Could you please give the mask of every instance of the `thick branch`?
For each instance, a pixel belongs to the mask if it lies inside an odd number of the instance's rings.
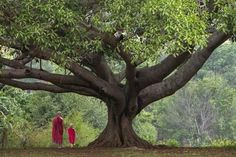
[[[91,84],[92,86],[98,88],[96,89],[106,94],[107,95],[117,99],[121,99],[121,97],[124,97],[123,94],[118,86],[114,86],[110,84],[102,79],[93,75],[93,73],[84,68],[77,63],[73,62],[70,61],[66,68],[67,68],[72,72],[78,77],[83,79],[87,82]],[[94,33],[94,35],[98,37],[106,44],[110,45],[110,46],[115,48],[118,42],[113,35],[108,33],[104,33],[100,31],[96,28],[91,26],[92,25],[87,25],[84,23],[80,23],[80,27],[83,27],[87,29],[90,33]],[[34,52],[38,52],[35,54],[35,57],[47,60],[50,60],[52,56],[52,53],[50,52],[46,52],[36,48],[34,51]],[[60,61],[56,61],[54,62],[60,65],[61,64]]]
[[[56,84],[75,85],[87,87],[89,87],[89,84],[82,80],[81,80],[74,76],[69,75],[65,75],[55,74],[40,70],[31,68],[25,68],[23,69],[5,69],[1,70],[0,77],[3,78],[19,79],[28,78],[33,78],[46,81],[55,84]]]
[[[40,70],[23,66],[21,64],[14,60],[10,60],[3,58],[1,58],[1,61],[3,61],[3,63],[8,63],[6,64],[11,66],[9,67],[15,68],[15,69],[2,69],[0,75],[1,78],[15,79],[32,78],[33,78],[46,81],[56,85],[62,88],[69,89],[75,92],[83,95],[94,96],[100,98],[99,94],[93,90],[89,84],[83,80],[82,80],[77,77],[69,75],[65,75],[55,74]],[[16,69],[16,68],[20,67],[23,69]]]
[[[185,52],[177,56],[170,55],[158,64],[148,68],[144,68],[138,71],[137,74],[137,82],[139,90],[141,90],[146,87],[152,84],[157,83],[161,81],[170,74],[188,58],[190,57],[190,53],[189,52]]]
[[[33,48],[34,49],[26,50],[21,50],[22,54],[18,56],[13,60],[5,59],[7,58],[0,57],[0,63],[1,63],[7,66],[17,68],[17,69],[24,68],[25,64],[26,64],[33,60],[36,55],[37,53],[38,55],[37,49]]]
[[[120,83],[126,76],[126,71],[124,70],[123,69],[120,73],[116,74],[114,75],[116,76],[114,76],[117,82]]]
[[[8,67],[23,68],[23,64],[24,65],[31,61],[33,59],[26,56],[28,55],[24,53],[23,52],[20,56],[16,57],[13,61],[0,57],[0,63],[3,65],[7,65]],[[0,87],[1,90],[4,86],[3,83]],[[19,61],[16,61],[17,60]]]
[[[33,78],[42,79],[46,81],[57,83],[72,84],[74,84],[84,86],[89,86],[89,84],[83,80],[78,78],[74,76],[68,75],[55,74],[40,70],[32,68],[30,68],[14,60],[10,60],[5,58],[0,57],[0,63],[4,65],[8,66],[15,69],[2,70],[0,76],[5,77],[11,77],[20,78],[29,77]]]
[[[136,86],[136,67],[131,65],[127,65],[126,68],[126,76],[127,80],[126,85],[126,94],[128,105],[128,111],[130,115],[134,115],[138,109],[137,99],[138,93]]]
[[[121,44],[118,49],[118,53],[123,60],[125,61],[126,65],[125,73],[126,79],[126,86],[125,92],[126,96],[126,100],[128,104],[128,111],[131,116],[133,112],[134,114],[138,108],[137,107],[137,96],[138,94],[136,86],[136,66],[132,61],[132,57],[129,53],[125,52],[123,47]]]
[[[90,68],[97,76],[106,81],[112,84],[113,84],[117,83],[115,79],[115,77],[112,71],[108,65],[105,59],[103,54],[101,53],[97,53],[99,54],[89,54],[82,60],[82,64],[86,65],[86,66],[90,67]]]
[[[25,67],[26,66],[22,64],[17,61],[13,60],[5,59],[7,58],[0,57],[0,63],[9,67],[16,68],[17,69],[21,69]]]
[[[130,54],[124,51],[124,49],[122,45],[121,44],[118,48],[118,53],[121,58],[125,61],[126,65],[131,65],[132,63],[132,58]]]
[[[112,71],[108,65],[104,57],[105,56],[101,56],[100,62],[96,65],[94,66],[94,70],[95,69],[98,76],[100,76],[100,78],[102,78],[106,81],[112,84],[115,84],[116,83],[113,72]]]
[[[210,55],[211,55],[215,48],[216,48],[229,38],[230,36],[226,34],[218,32],[215,32],[209,39],[206,47],[200,50],[199,50],[194,54],[192,56],[187,62],[172,75],[168,78],[160,83],[154,84],[146,88],[141,91],[140,96],[142,103],[142,107],[140,108],[143,108],[149,104],[160,99],[173,94],[179,89],[183,87],[197,72],[203,65]]]
[[[69,69],[74,75],[80,79],[80,78],[88,83],[92,86],[92,88],[97,90],[105,94],[118,100],[120,100],[123,95],[121,91],[118,86],[115,86],[110,84],[106,81],[94,75],[93,72],[90,71],[84,68],[80,65],[79,64],[72,61],[67,61],[66,65],[65,65],[67,69]],[[40,58],[46,60],[50,60],[52,56],[52,53],[47,51],[43,51],[39,49],[35,49],[35,57]],[[59,66],[61,63],[61,61],[56,59],[54,59],[54,63],[58,64]]]
[[[128,86],[132,86],[134,85],[136,74],[136,67],[133,63],[132,65],[132,58],[130,54],[124,51],[124,49],[122,45],[120,45],[118,49],[118,53],[123,60],[125,61],[126,65],[126,69],[125,73],[128,85]],[[132,83],[133,85],[131,85]]]
[[[13,86],[19,88],[23,90],[41,90],[57,93],[74,92],[73,91],[61,88],[57,86],[43,83],[28,83],[14,80],[10,79],[8,79],[0,78],[0,83],[4,83],[2,84]]]
[[[79,94],[89,96],[93,96],[99,98],[100,98],[100,95],[90,87],[89,86],[88,84],[84,84],[77,78],[73,76],[65,76],[57,74],[52,74],[35,69],[6,69],[1,71],[0,76],[3,79],[16,79],[33,78],[45,81],[47,81],[57,86],[58,87],[60,87],[66,91],[72,91]]]
[[[91,96],[101,99],[103,98],[100,94],[91,88],[84,87],[80,86],[71,85],[57,84],[56,85],[58,86],[65,89],[69,89],[75,92],[76,93],[81,94],[79,95]]]
[[[107,95],[112,97],[118,100],[123,100],[124,96],[120,88],[117,86],[110,84],[107,82],[94,75],[89,71],[88,70],[83,68],[76,63],[71,62],[70,64],[69,62],[68,69],[71,71],[77,76],[82,78],[88,81],[91,85],[95,87],[100,91]]]

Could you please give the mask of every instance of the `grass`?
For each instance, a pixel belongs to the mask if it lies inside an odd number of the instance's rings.
[[[75,149],[65,148],[61,149],[49,148],[35,148],[31,149],[10,149],[0,150],[0,157],[236,157],[236,149],[234,148],[230,149],[220,148],[166,148],[152,149],[154,150],[148,149],[129,148],[117,149],[88,149],[82,148],[84,149],[79,149],[73,148]]]

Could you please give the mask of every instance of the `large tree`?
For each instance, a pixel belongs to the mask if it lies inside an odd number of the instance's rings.
[[[105,0],[101,1],[95,0],[0,0],[0,44],[2,48],[0,60],[1,66],[0,83],[20,88],[24,90],[42,90],[59,93],[72,92],[83,95],[95,97],[105,102],[108,109],[108,123],[101,135],[89,146],[106,146],[117,147],[128,146],[149,147],[148,143],[137,136],[132,127],[132,120],[147,106],[153,102],[173,94],[187,83],[197,72],[216,48],[227,40],[231,38],[236,31],[236,8],[235,0],[209,0],[205,1],[189,0]],[[51,62],[65,69],[65,73],[52,73],[42,66],[42,59]],[[32,60],[39,60],[39,68],[30,67]],[[30,82],[24,78],[34,78]],[[147,65],[146,62],[157,63]]]

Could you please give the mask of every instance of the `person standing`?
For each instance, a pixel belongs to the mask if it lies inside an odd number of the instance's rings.
[[[74,129],[72,124],[69,125],[71,126],[67,129],[69,144],[70,142],[71,147],[73,147],[75,143],[76,135],[75,129]]]
[[[61,112],[57,112],[56,116],[53,118],[52,125],[52,139],[53,143],[57,144],[59,149],[60,148],[62,147],[63,137],[63,119],[61,115]]]

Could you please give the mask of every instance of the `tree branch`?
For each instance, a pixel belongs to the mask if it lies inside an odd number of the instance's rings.
[[[46,81],[55,84],[76,85],[79,86],[89,87],[89,84],[86,82],[74,76],[69,75],[65,75],[55,74],[40,70],[31,68],[25,68],[23,69],[2,69],[0,75],[1,78],[19,79],[28,78],[33,78]]]
[[[1,57],[0,58],[0,63],[6,66],[18,69],[21,69],[25,67],[26,66],[22,64],[15,60],[11,60]]]
[[[93,89],[96,89],[105,94],[108,96],[109,96],[118,100],[120,100],[123,95],[121,90],[118,86],[110,84],[106,81],[96,76],[90,71],[84,68],[74,61],[68,60],[65,66],[68,70],[69,70],[77,77],[85,81],[90,84]],[[47,51],[42,51],[42,50],[38,48],[36,49],[35,50],[35,57],[46,60],[51,60],[52,58],[52,53]],[[53,62],[59,65],[61,64],[61,61],[56,59],[55,58]]]
[[[114,75],[116,76],[114,76],[116,80],[116,81],[120,83],[126,76],[126,72],[127,71],[123,70],[119,73]]]
[[[81,62],[84,66],[85,65],[91,69],[97,76],[106,81],[112,84],[116,84],[117,83],[115,79],[115,77],[112,71],[108,65],[105,59],[103,54],[101,53],[97,53],[99,54],[89,54],[84,57]]]
[[[86,84],[92,85],[91,88],[96,89],[105,94],[118,100],[121,100],[124,96],[121,90],[118,86],[110,84],[102,79],[98,77],[96,77],[93,73],[82,67],[78,64],[72,61],[68,62],[66,65],[66,69],[67,68],[76,75],[78,79],[74,81],[78,83],[79,83],[79,81],[85,80],[84,83],[86,82]],[[2,58],[0,58],[0,62],[6,65],[17,69],[18,68],[24,69],[26,67],[25,66],[16,61],[13,61]],[[31,77],[42,77],[39,79],[43,79],[42,76],[44,76],[44,80],[45,79],[47,75],[45,77],[45,72],[39,71],[39,69],[36,73],[36,69],[32,69],[32,71],[29,67],[28,70],[28,74],[27,75]],[[34,54],[37,58],[41,58],[43,59],[50,60],[51,56],[51,53],[47,52],[45,52],[45,53],[38,49],[36,49],[35,52],[38,52]],[[51,78],[52,77],[51,75],[47,77],[48,81],[52,81]],[[55,62],[56,64],[60,64],[59,61],[56,60]],[[21,73],[26,72],[25,70],[23,71],[21,71]],[[55,73],[53,76],[55,77]],[[53,80],[54,81],[58,79]],[[30,73],[31,71],[31,74],[29,74]]]
[[[32,78],[33,78],[46,81],[56,85],[62,88],[64,88],[72,90],[75,92],[83,95],[94,96],[98,98],[100,98],[99,94],[93,90],[91,86],[86,82],[85,81],[74,76],[68,75],[55,74],[44,71],[39,70],[37,69],[31,68],[24,66],[24,68],[21,64],[14,60],[9,60],[4,58],[0,58],[3,63],[7,63],[8,66],[9,64],[12,68],[16,68],[14,69],[2,69],[0,75],[1,78],[15,79]],[[21,69],[15,69],[19,67],[23,68]]]
[[[6,85],[14,86],[15,87],[19,88],[23,90],[41,90],[57,93],[74,92],[74,91],[61,88],[57,86],[43,83],[37,83],[39,82],[33,83],[28,83],[14,80],[10,79],[0,78],[0,82]]]
[[[170,74],[179,66],[183,63],[190,57],[190,53],[189,52],[185,52],[177,56],[170,55],[158,64],[148,68],[144,68],[138,71],[137,72],[137,82],[139,90],[141,90],[146,87],[152,84],[157,83],[161,81]]]
[[[84,87],[80,86],[71,85],[57,84],[56,85],[58,86],[65,89],[69,89],[73,91],[78,94],[87,96],[91,96],[101,99],[103,99],[103,97],[97,92],[91,88]]]
[[[118,49],[118,53],[120,57],[124,60],[127,65],[131,65],[132,63],[132,58],[130,54],[124,51],[124,49],[122,45],[119,45]]]
[[[89,82],[93,87],[97,88],[97,89],[105,94],[118,100],[118,101],[123,100],[124,95],[123,94],[121,90],[118,86],[111,84],[110,84],[102,79],[94,75],[89,71],[88,70],[83,68],[76,63],[72,62],[70,62],[67,66],[69,70],[73,72],[76,76],[80,77]]]
[[[125,52],[123,46],[121,45],[119,45],[118,49],[118,53],[123,60],[124,60],[126,64],[125,75],[127,82],[126,80],[125,91],[126,97],[126,101],[128,104],[128,111],[130,114],[131,115],[136,112],[138,108],[137,99],[138,92],[136,84],[136,64],[132,62],[132,58],[131,54]]]
[[[52,74],[35,69],[4,69],[6,70],[2,70],[0,74],[0,77],[6,79],[18,79],[29,78],[33,78],[45,81],[47,81],[57,86],[57,87],[61,87],[61,88],[69,91],[73,91],[75,93],[82,94],[80,95],[93,96],[99,98],[101,98],[102,97],[87,84],[85,84],[79,80],[74,76],[65,76],[57,74]]]
[[[142,104],[141,106],[141,110],[149,104],[160,99],[173,94],[179,89],[183,87],[197,72],[203,65],[205,62],[207,60],[214,50],[216,48],[228,39],[231,36],[226,34],[218,32],[216,32],[210,36],[208,40],[208,43],[206,47],[202,49],[200,49],[195,53],[192,56],[187,62],[172,75],[165,80],[159,83],[154,84],[150,86],[149,86],[142,90],[139,96],[141,99]]]

